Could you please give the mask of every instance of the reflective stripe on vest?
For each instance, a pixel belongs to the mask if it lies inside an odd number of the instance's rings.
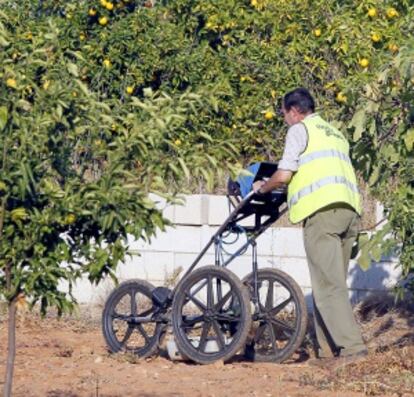
[[[349,162],[347,163],[351,164],[351,160],[348,155],[342,152],[336,150],[330,149],[332,150],[323,150],[307,154],[301,157],[299,161],[299,166],[303,165],[311,161],[322,158],[335,157],[337,157],[344,161]]]
[[[329,184],[341,184],[345,185],[354,192],[358,194],[359,192],[357,186],[349,181],[343,176],[329,176],[316,181],[310,185],[303,188],[293,195],[289,201],[288,205],[291,207],[294,205],[302,198]]]

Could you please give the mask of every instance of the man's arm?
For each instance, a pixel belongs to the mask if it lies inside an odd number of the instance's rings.
[[[286,186],[290,181],[293,175],[293,172],[288,170],[277,170],[271,177],[268,181],[256,181],[253,185],[253,190],[261,194],[264,194],[276,189]]]
[[[284,153],[280,162],[279,163],[279,168],[268,181],[258,181],[253,184],[253,190],[263,194],[272,191],[272,190],[286,186],[290,182],[293,175],[298,169],[299,157],[302,152],[306,149],[308,138],[306,128],[301,122],[290,127],[286,137]]]

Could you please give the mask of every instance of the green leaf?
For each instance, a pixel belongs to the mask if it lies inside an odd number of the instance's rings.
[[[78,68],[76,64],[69,62],[67,65],[68,72],[72,75],[76,77],[80,76],[79,75]]]
[[[0,109],[0,131],[2,131],[5,127],[7,123],[8,117],[8,111],[7,107],[3,106],[1,106]]]
[[[75,81],[78,86],[79,86],[82,91],[86,96],[90,96],[91,94],[88,88],[84,83],[77,79]]]
[[[404,137],[404,141],[407,149],[408,151],[412,151],[414,144],[414,128],[412,128],[408,130]]]
[[[375,166],[371,174],[368,182],[369,186],[374,186],[378,180],[381,174],[380,173],[381,167],[382,166],[378,165],[376,166]]]
[[[383,253],[380,245],[377,245],[373,246],[370,252],[371,256],[374,261],[378,262],[381,260],[382,254]]]
[[[350,123],[350,127],[354,127],[353,141],[357,141],[360,139],[365,128],[366,117],[366,113],[364,109],[359,109],[354,115]]]
[[[179,158],[177,159],[180,164],[182,169],[184,173],[186,178],[189,179],[190,177],[190,172],[187,166],[182,158]]]
[[[362,250],[357,262],[362,269],[366,271],[367,270],[370,268],[371,264],[371,258],[367,249],[363,249],[365,250]]]

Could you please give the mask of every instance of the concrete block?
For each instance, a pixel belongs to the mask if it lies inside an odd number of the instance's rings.
[[[137,240],[132,235],[128,235],[128,244],[129,250],[135,251],[139,251],[140,252],[144,250],[148,249],[149,244],[150,243],[142,238]]]
[[[234,259],[231,263],[228,264],[227,268],[237,275],[240,279],[242,279],[250,273],[252,272],[252,260],[250,256],[249,255],[245,255]]]
[[[212,195],[208,195],[208,225],[219,225],[223,224],[230,214],[228,200],[226,196]]]
[[[87,278],[83,278],[76,281],[73,286],[72,292],[73,294],[76,298],[79,304],[93,304],[94,302],[94,289],[92,285]]]
[[[291,257],[306,257],[303,241],[303,233],[302,228],[288,228],[284,227],[282,228],[272,228],[273,232],[273,254],[278,256]]]
[[[187,225],[199,225],[207,223],[207,208],[206,199],[205,195],[192,195],[188,196],[185,196],[185,203],[183,206],[177,205],[174,206],[174,221],[176,224]]]
[[[182,266],[182,270],[181,277],[185,272],[193,263],[197,256],[197,254],[191,253],[174,253],[174,268],[177,269]],[[214,265],[214,255],[209,254],[205,254],[195,268],[196,270],[202,266],[210,265]]]
[[[137,278],[140,279],[146,279],[146,276],[143,271],[144,267],[144,258],[141,253],[141,255],[134,255],[126,257],[124,262],[122,262],[118,265],[116,273],[119,280],[125,280]]]
[[[213,236],[217,231],[219,227],[217,226],[202,225],[200,229],[201,234],[200,235],[200,250],[201,250],[209,243]],[[214,254],[214,243],[213,243],[208,250],[207,253],[212,254]]]
[[[126,258],[124,263],[120,265],[118,270],[120,279],[128,279],[135,278],[147,280],[152,283],[157,282],[163,282],[168,275],[174,270],[174,266],[173,262],[174,258],[172,252],[145,252],[140,256],[135,255]]]
[[[149,251],[168,252],[174,250],[174,242],[176,238],[177,234],[180,234],[180,228],[176,227],[168,226],[164,231],[158,230],[156,235],[151,238],[150,242],[148,242],[142,247],[142,251]]]
[[[257,245],[258,255],[263,256],[265,256],[274,255],[275,247],[274,235],[274,231],[273,228],[268,228],[263,234],[258,237],[257,241]]]
[[[201,231],[200,227],[178,225],[174,227],[171,226],[167,227],[165,231],[158,231],[156,235],[152,237],[149,242],[142,240],[135,240],[131,237],[129,241],[129,250],[135,253],[138,252],[185,252],[199,252],[200,248]]]
[[[180,226],[175,229],[173,233],[170,234],[171,242],[174,252],[192,253],[196,253],[200,252],[201,248],[201,228],[193,226]]]
[[[276,265],[275,267],[285,272],[289,275],[302,287],[311,287],[309,271],[307,262],[305,258],[280,257],[275,260]]]
[[[374,290],[384,290],[393,287],[399,278],[401,273],[394,262],[373,262],[367,271],[362,270],[356,262],[352,261],[350,265],[350,269],[348,273],[348,285],[351,289]]]
[[[174,222],[174,205],[167,203],[166,199],[162,197],[152,193],[149,194],[149,199],[153,201],[155,204],[156,208],[162,211],[164,217],[172,222]]]

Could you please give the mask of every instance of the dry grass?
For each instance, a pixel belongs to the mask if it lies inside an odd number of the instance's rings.
[[[369,350],[369,355],[363,360],[356,363],[347,365],[336,370],[305,372],[298,381],[303,385],[311,385],[322,390],[362,392],[367,396],[379,396],[412,397],[414,393],[414,310],[404,303],[395,306],[392,296],[384,295],[370,297],[356,307],[356,315]]]

